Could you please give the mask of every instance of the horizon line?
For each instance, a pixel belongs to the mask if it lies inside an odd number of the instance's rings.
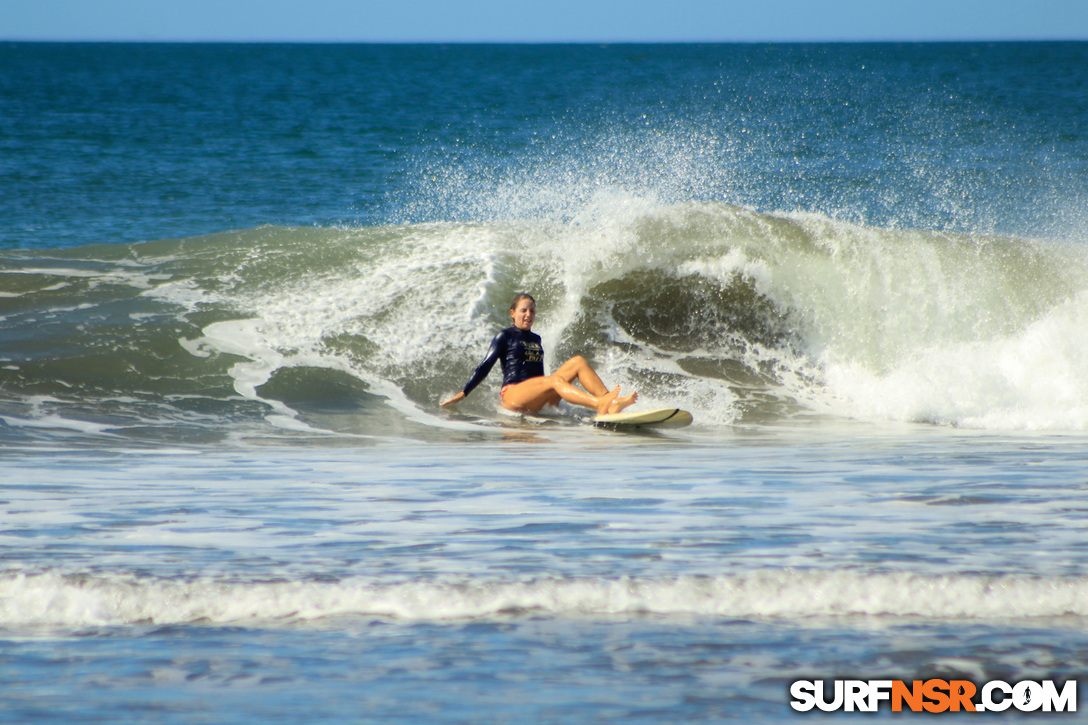
[[[1004,38],[909,38],[773,39],[684,39],[603,39],[597,40],[521,39],[502,40],[492,39],[322,39],[256,38],[247,39],[147,38],[42,38],[0,37],[0,43],[81,44],[283,44],[304,45],[757,45],[781,44],[786,45],[844,44],[987,44],[1010,43],[1088,43],[1088,38],[1044,37]]]

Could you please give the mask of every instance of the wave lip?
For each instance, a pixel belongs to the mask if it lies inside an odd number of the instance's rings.
[[[665,615],[790,619],[868,616],[979,620],[997,620],[1088,615],[1088,577],[1039,577],[892,573],[866,574],[852,571],[760,570],[742,574],[651,579],[590,579],[545,577],[516,581],[473,580],[385,582],[356,578],[334,581],[228,581],[205,577],[188,579],[149,578],[123,574],[10,573],[0,578],[0,627],[11,630],[152,624],[161,625],[255,623],[265,625],[350,616],[416,621],[484,619],[530,613],[556,617]]]

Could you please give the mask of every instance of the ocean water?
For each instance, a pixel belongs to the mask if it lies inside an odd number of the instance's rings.
[[[793,721],[789,683],[799,679],[1084,680],[1088,664],[1088,44],[453,46],[15,44],[0,47],[0,722],[588,722]],[[640,406],[681,406],[695,415],[691,428],[655,433],[598,430],[575,408],[519,418],[497,406],[498,373],[453,411],[437,406],[467,381],[519,290],[535,294],[548,367],[585,354],[608,384],[640,391]]]

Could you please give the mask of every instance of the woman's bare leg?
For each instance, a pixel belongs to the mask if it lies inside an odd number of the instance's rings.
[[[572,382],[576,379],[591,395],[599,398],[609,393],[607,387],[595,371],[582,356],[574,356],[558,368],[555,374],[561,377],[568,382]],[[617,396],[605,411],[598,410],[599,414],[606,413],[617,413],[636,402],[638,397],[637,391],[621,398]]]
[[[535,413],[546,405],[555,404],[561,399],[573,404],[592,409],[600,413],[617,412],[613,408],[619,392],[618,385],[613,391],[607,391],[602,395],[596,396],[573,385],[559,375],[532,378],[508,387],[503,398],[503,407],[522,412]]]
[[[558,368],[554,374],[559,376],[569,383],[577,380],[585,390],[595,397],[599,397],[608,393],[608,389],[599,376],[581,355],[570,358]]]

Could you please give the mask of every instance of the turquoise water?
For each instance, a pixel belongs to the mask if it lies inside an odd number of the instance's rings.
[[[1088,562],[1082,541],[1088,473],[1088,246],[1086,44],[721,46],[351,46],[7,44],[0,49],[0,694],[0,720],[457,722],[716,721],[776,722],[793,718],[788,685],[796,679],[1080,679],[1088,661]],[[654,434],[596,430],[577,409],[520,419],[497,408],[498,374],[453,411],[437,405],[464,384],[519,290],[535,293],[548,368],[583,353],[610,384],[640,391],[640,406],[680,405],[695,415],[692,427]]]

